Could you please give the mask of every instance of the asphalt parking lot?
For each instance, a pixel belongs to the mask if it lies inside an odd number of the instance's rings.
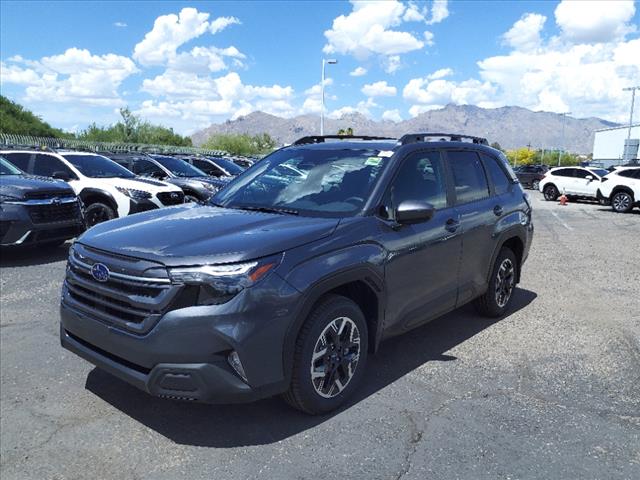
[[[640,479],[640,210],[623,216],[595,203],[572,203],[565,207],[542,201],[540,193],[533,192],[535,237],[511,313],[496,322],[480,318],[467,306],[404,336],[388,341],[370,362],[364,388],[349,406],[336,414],[312,418],[291,410],[277,398],[240,406],[210,406],[151,398],[60,348],[58,337],[58,300],[68,245],[49,252],[2,252],[0,281],[1,479],[154,478],[224,479],[352,478],[361,479],[485,478]]]

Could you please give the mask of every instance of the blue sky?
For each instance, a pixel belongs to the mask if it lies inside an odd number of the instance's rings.
[[[571,111],[578,117],[597,116],[616,121],[626,121],[630,100],[621,87],[640,83],[640,15],[634,1],[493,2],[436,0],[421,2],[195,2],[1,2],[1,93],[25,105],[54,125],[71,130],[84,128],[90,121],[106,124],[117,120],[117,108],[126,105],[144,117],[186,133],[257,110],[284,116],[318,112],[321,58],[336,58],[339,64],[327,67],[326,112],[333,117],[356,111],[372,118],[398,121],[450,103],[479,105],[488,108],[514,104],[536,110]]]

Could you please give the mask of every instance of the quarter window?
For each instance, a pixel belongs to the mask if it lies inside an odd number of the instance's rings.
[[[485,167],[493,182],[496,195],[500,195],[508,192],[511,184],[509,179],[495,158],[484,154],[480,154]],[[530,172],[533,168],[528,167]]]
[[[467,151],[448,151],[447,155],[453,176],[457,202],[459,204],[466,203],[483,199],[489,197],[489,190],[486,176],[483,167],[479,158],[475,152]]]

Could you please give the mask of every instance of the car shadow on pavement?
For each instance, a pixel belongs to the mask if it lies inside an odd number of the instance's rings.
[[[413,370],[430,361],[453,361],[458,360],[446,352],[494,324],[529,305],[537,296],[533,291],[517,288],[510,311],[503,318],[489,319],[479,316],[469,304],[404,335],[383,342],[377,354],[369,357],[366,374],[362,384],[350,402],[339,410],[323,416],[308,416],[290,408],[279,397],[267,399],[250,404],[230,405],[211,405],[173,401],[152,397],[103,371],[95,368],[88,374],[86,388],[122,412],[178,444],[224,448],[274,443],[304,431],[326,421],[382,389]]]
[[[41,265],[53,263],[66,260],[68,256],[70,243],[67,242],[59,246],[48,246],[39,245],[27,247],[0,247],[0,267],[20,267]]]

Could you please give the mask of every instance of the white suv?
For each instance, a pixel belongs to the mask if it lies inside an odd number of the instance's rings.
[[[93,153],[69,151],[54,152],[22,150],[3,150],[0,154],[22,170],[30,174],[61,179],[67,181],[84,204],[86,222],[89,227],[101,222],[135,213],[184,202],[184,194],[180,188],[157,180],[141,179],[131,172],[108,158]]]
[[[597,190],[601,182],[601,178],[610,172],[602,168],[588,167],[557,167],[548,171],[539,183],[539,191],[543,193],[546,200],[550,201],[554,201],[563,193],[568,196],[597,199]]]
[[[609,201],[614,211],[624,213],[631,211],[634,206],[640,207],[640,166],[637,167],[621,167],[610,173],[604,177],[597,191],[598,200]]]

